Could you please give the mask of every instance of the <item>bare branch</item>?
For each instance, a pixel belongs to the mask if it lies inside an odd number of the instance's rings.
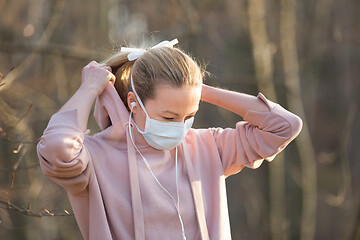
[[[74,215],[72,211],[64,210],[61,212],[56,211],[56,209],[52,210],[48,210],[47,208],[42,208],[38,211],[34,211],[30,210],[30,203],[27,204],[27,208],[24,208],[19,206],[15,204],[10,201],[10,192],[7,192],[1,189],[0,194],[0,208],[8,210],[13,211],[29,216],[37,217],[50,216],[72,216]]]
[[[91,60],[99,58],[99,53],[93,49],[89,49],[71,46],[63,45],[56,43],[50,43],[50,42],[45,45],[39,46],[27,44],[22,44],[6,42],[1,42],[0,47],[0,52],[28,52],[30,53],[35,51],[40,54],[47,54],[58,55],[71,58],[83,60]],[[0,82],[1,84],[1,79]]]
[[[353,125],[358,111],[358,105],[356,101],[350,105],[344,127],[343,132],[337,152],[340,157],[341,161],[341,166],[343,182],[342,183],[343,185],[336,195],[328,194],[324,197],[327,204],[334,207],[338,207],[343,204],[348,196],[352,194],[351,191],[352,184],[351,177],[351,171],[349,155],[348,150],[349,142],[351,138],[351,134],[353,133]]]
[[[28,108],[24,114],[23,113],[23,117],[22,115],[18,120],[11,128],[15,128],[25,117],[29,114],[32,108],[33,104],[30,104]]]
[[[34,164],[33,164],[25,166],[21,166],[17,167],[16,171],[24,170],[28,170],[33,168],[37,168],[41,165],[38,163]],[[0,172],[10,172],[15,170],[12,168],[0,168]]]
[[[31,140],[16,139],[8,138],[10,137],[5,137],[6,135],[6,133],[1,130],[1,127],[0,129],[0,140],[1,140],[12,143],[29,144],[37,144],[37,143],[40,139],[40,138],[31,141]],[[2,133],[5,135],[1,135]]]
[[[13,203],[10,202],[3,199],[0,199],[0,203],[2,203],[0,206],[0,208],[6,209],[20,213],[28,216],[37,217],[47,217],[52,216],[50,217],[63,216],[72,216],[75,214],[71,211],[65,210],[64,209],[62,214],[62,212],[56,212],[56,210],[49,210],[45,208],[43,208],[36,212],[29,209],[29,203],[27,208],[23,208],[18,206]]]

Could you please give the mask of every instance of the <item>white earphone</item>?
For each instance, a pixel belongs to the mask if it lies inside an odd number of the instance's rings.
[[[137,103],[135,102],[131,102],[130,106],[131,104],[131,108],[135,107]]]

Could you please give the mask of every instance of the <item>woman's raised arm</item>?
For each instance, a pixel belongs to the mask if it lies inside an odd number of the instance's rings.
[[[47,176],[66,189],[71,192],[80,192],[84,190],[88,184],[88,180],[89,172],[85,173],[90,159],[90,154],[84,145],[85,131],[87,127],[88,118],[93,104],[96,98],[105,88],[108,83],[115,80],[114,75],[110,72],[110,68],[103,64],[99,64],[95,62],[91,62],[82,70],[82,83],[80,87],[77,91],[65,104],[57,113],[52,116],[37,146],[38,155],[42,171]]]
[[[214,128],[211,130],[221,157],[225,175],[228,176],[236,173],[244,167],[255,168],[259,167],[264,159],[270,161],[281,151],[300,133],[302,126],[302,121],[299,117],[283,108],[279,105],[268,100],[261,94],[256,97],[251,95],[225,90],[203,85],[201,99],[205,101],[229,110],[243,117],[245,121],[239,121],[236,125],[236,129],[230,128],[223,129],[221,128]]]
[[[78,120],[80,128],[84,131],[86,130],[89,116],[92,106],[97,96],[101,94],[104,89],[109,82],[115,82],[115,76],[111,72],[111,68],[104,64],[100,64],[94,61],[93,61],[83,68],[82,73],[82,82],[80,88],[76,92],[64,105],[59,111],[60,112],[69,110],[76,109],[78,114]]]
[[[246,113],[250,110],[258,112],[267,112],[270,110],[263,101],[255,96],[217,88],[213,87],[203,84],[201,96],[201,100],[213,104],[231,111],[243,117],[244,117]]]

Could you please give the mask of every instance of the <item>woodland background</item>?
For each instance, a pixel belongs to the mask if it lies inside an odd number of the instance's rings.
[[[42,175],[36,154],[36,145],[49,119],[76,90],[80,83],[81,68],[92,60],[101,61],[118,47],[130,44],[151,46],[163,40],[179,39],[181,48],[190,53],[203,63],[211,74],[205,80],[206,84],[257,95],[259,91],[301,117],[305,125],[298,138],[270,164],[266,162],[257,170],[245,169],[238,174],[227,179],[229,208],[233,239],[299,239],[303,240],[320,239],[360,239],[360,174],[360,141],[359,112],[360,0],[186,0],[96,0],[80,1],[58,0],[0,0],[0,239],[82,239],[77,226],[65,191]],[[203,103],[193,126],[199,128],[216,126],[233,127],[241,118],[225,110]],[[94,134],[98,129],[92,116],[88,125]]]

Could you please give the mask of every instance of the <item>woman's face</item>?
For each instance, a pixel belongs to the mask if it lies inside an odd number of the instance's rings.
[[[151,119],[167,122],[183,122],[188,119],[194,116],[198,109],[201,96],[201,86],[192,86],[174,87],[169,84],[165,83],[161,83],[156,87],[155,92],[155,97],[151,99],[147,99],[145,103],[145,109]],[[146,117],[145,113],[140,106],[133,92],[129,93],[134,95],[130,97],[130,101],[135,101],[136,99],[137,104],[133,109],[134,117],[135,122],[141,130],[144,130],[145,126]]]

